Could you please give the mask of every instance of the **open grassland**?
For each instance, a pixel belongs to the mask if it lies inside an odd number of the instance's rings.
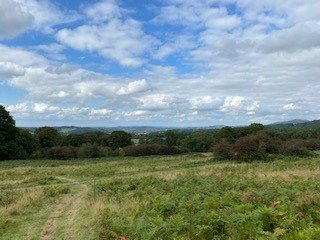
[[[239,163],[219,161],[210,154],[189,154],[180,156],[125,158],[118,157],[101,159],[90,159],[61,161],[49,160],[0,161],[0,239],[155,239],[320,239],[320,156],[302,159],[294,158],[281,158],[265,163]]]

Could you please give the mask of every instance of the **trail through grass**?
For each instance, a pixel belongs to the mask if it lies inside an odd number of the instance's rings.
[[[189,154],[180,156],[125,158],[120,157],[105,159],[60,161],[34,160],[0,162],[0,239],[144,239],[290,239],[319,239],[320,233],[320,157],[302,159],[294,158],[280,158],[272,162],[248,163],[220,162],[210,154]]]

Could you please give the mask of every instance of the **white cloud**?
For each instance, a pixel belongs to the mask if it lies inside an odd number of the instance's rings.
[[[140,105],[138,106],[139,108],[139,110],[148,110],[152,111],[168,109],[173,105],[175,101],[174,97],[168,95],[162,94],[153,94],[155,95],[150,95],[144,96],[139,99]]]
[[[126,113],[124,113],[124,116],[129,117],[139,117],[148,115],[152,112],[149,111],[141,110],[134,110],[134,111]]]
[[[140,80],[137,80],[129,83],[128,86],[120,88],[117,93],[117,94],[122,95],[126,95],[131,94],[138,93],[146,91],[150,89],[150,87],[146,80],[144,79]]]
[[[23,75],[25,73],[25,69],[21,66],[17,64],[10,62],[0,62],[0,77],[9,78],[15,76]]]
[[[126,16],[127,11],[119,7],[116,2],[112,0],[113,1],[101,1],[85,9],[85,13],[88,19],[93,22],[85,24],[72,29],[65,28],[59,31],[56,36],[56,39],[63,44],[74,49],[82,51],[87,51],[92,53],[96,53],[105,58],[110,59],[124,66],[131,67],[137,67],[142,65],[145,61],[143,57],[144,55],[149,53],[153,47],[157,42],[155,38],[149,35],[145,34],[142,28],[142,24],[138,21]]]
[[[319,78],[320,72],[320,16],[318,0],[303,1],[299,0],[286,1],[270,0],[255,1],[251,0],[184,0],[166,0],[158,4],[165,7],[154,10],[158,15],[150,22],[140,22],[132,18],[142,13],[140,9],[128,10],[119,7],[127,3],[112,1],[96,1],[80,7],[83,17],[82,21],[59,31],[55,36],[60,43],[47,43],[43,45],[31,47],[27,50],[20,47],[11,47],[0,44],[0,77],[4,78],[3,85],[22,89],[24,94],[19,98],[28,101],[27,107],[11,105],[11,111],[30,112],[35,116],[48,116],[54,119],[99,119],[110,118],[110,122],[121,124],[121,120],[128,119],[164,124],[176,123],[182,121],[196,125],[210,125],[218,121],[223,124],[244,123],[254,121],[263,121],[276,122],[284,111],[286,118],[320,118],[318,105],[320,86]],[[18,26],[12,28],[12,36],[29,29],[34,29],[44,32],[54,31],[56,21],[46,23],[27,7],[15,8],[17,16],[21,17],[19,11],[30,14],[34,19],[32,24],[20,27],[21,22],[0,16],[0,21],[10,21]],[[84,52],[83,67],[62,63],[74,57],[65,47]],[[92,62],[86,51],[122,65],[121,71],[106,63]],[[18,1],[29,6],[36,2],[45,6],[49,1]],[[226,3],[234,5],[234,12],[226,7]],[[144,66],[133,70],[123,67]],[[38,112],[34,109],[34,103],[43,104],[37,106]],[[10,36],[4,31],[5,37]]]
[[[68,93],[64,91],[58,91],[60,92],[52,93],[50,96],[50,97],[55,98],[65,98],[69,96],[69,93]]]
[[[103,22],[110,19],[117,18],[121,17],[122,13],[124,10],[119,7],[115,0],[103,0],[87,7],[85,11],[86,16],[96,23]]]
[[[54,31],[52,27],[58,24],[73,21],[78,17],[72,12],[68,12],[64,13],[48,0],[1,0],[0,9],[0,39],[5,39],[14,37],[19,34],[31,29],[40,31],[46,33],[50,33]]]
[[[89,115],[94,116],[104,116],[108,115],[113,111],[106,109],[93,109],[91,110]]]
[[[32,26],[34,22],[34,18],[32,14],[24,10],[22,6],[17,2],[10,0],[1,0],[0,9],[0,39],[2,39],[14,37]]]
[[[193,109],[200,110],[213,110],[211,111],[218,109],[218,107],[220,107],[223,102],[224,101],[220,98],[216,98],[209,96],[205,96],[201,97],[197,97],[190,99],[191,108]]]
[[[297,107],[294,103],[291,103],[287,104],[283,106],[283,110],[293,110],[297,109]]]
[[[18,103],[18,104],[6,106],[8,107],[6,108],[10,113],[13,112],[11,113],[24,112],[28,112],[29,110],[29,108],[27,103]]]
[[[49,104],[41,103],[35,103],[34,106],[34,111],[37,112],[41,113],[47,111],[55,111],[59,109],[58,107],[47,105]]]
[[[259,109],[260,106],[258,101],[254,101],[250,99],[246,98],[242,96],[227,96],[224,101],[223,105],[221,107],[221,111],[225,113],[233,113],[241,114],[241,112],[245,113],[249,115],[255,115],[256,112],[255,111]]]
[[[242,108],[244,100],[245,100],[244,97],[240,96],[229,96],[225,98],[224,103],[222,107],[222,111],[225,112],[232,110],[236,110]]]
[[[105,58],[113,60],[124,66],[135,67],[142,65],[144,61],[142,55],[149,51],[154,43],[154,39],[150,36],[143,34],[140,23],[132,19],[128,19],[124,21],[114,19],[102,25],[83,25],[74,29],[63,29],[58,32],[57,38],[61,43],[77,50],[95,52]]]
[[[47,64],[48,61],[43,57],[34,53],[18,47],[10,47],[0,44],[0,53],[1,51],[0,58],[0,62],[10,64],[16,65],[27,66],[42,65]]]
[[[266,37],[266,38],[259,48],[266,53],[279,52],[292,52],[300,50],[304,50],[317,47],[320,47],[320,23],[305,23],[303,24],[299,24],[291,28],[273,32],[273,33]]]

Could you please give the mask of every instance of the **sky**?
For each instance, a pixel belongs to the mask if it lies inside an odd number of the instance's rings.
[[[172,126],[179,127],[192,126],[241,125],[257,122],[265,124],[293,119],[320,119],[320,0],[237,0],[102,0],[98,1],[80,0],[0,0],[0,104],[5,106],[16,121],[17,126],[67,126]]]

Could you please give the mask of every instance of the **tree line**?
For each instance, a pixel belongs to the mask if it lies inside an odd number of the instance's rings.
[[[320,129],[301,129],[281,131],[276,129],[269,129],[265,126],[261,124],[255,123],[245,127],[224,127],[220,129],[192,131],[186,130],[172,130],[139,136],[138,142],[133,143],[132,135],[124,131],[115,131],[110,133],[106,133],[97,131],[78,134],[62,134],[52,127],[42,127],[35,130],[33,134],[26,130],[16,127],[14,119],[4,107],[0,105],[0,160],[35,158],[48,158],[57,159],[80,158],[91,158],[107,156],[117,156],[170,155],[191,152],[213,152],[216,156],[233,160],[248,161],[267,159],[272,155],[278,154],[285,155],[310,156],[314,150],[320,150]]]

